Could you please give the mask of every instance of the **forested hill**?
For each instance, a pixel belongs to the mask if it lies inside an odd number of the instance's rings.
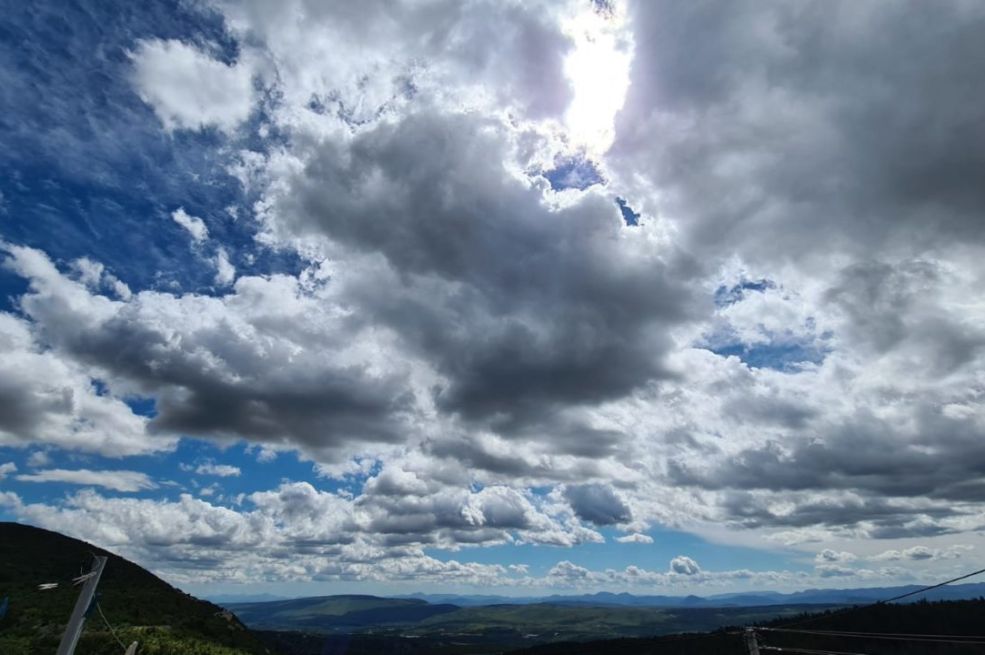
[[[5,617],[0,618],[0,652],[4,655],[31,655],[54,652],[79,592],[79,587],[72,586],[70,579],[88,570],[93,554],[109,557],[98,588],[99,605],[123,642],[139,641],[141,655],[261,655],[269,652],[234,615],[213,604],[185,594],[139,566],[93,545],[58,533],[26,525],[0,522],[0,600],[9,597],[9,607]],[[77,651],[81,653],[108,653],[122,651],[97,612],[91,612]],[[59,582],[59,588],[49,591],[38,591],[38,584]]]
[[[764,630],[758,633],[760,645],[828,653],[833,652],[874,655],[958,655],[985,654],[985,640],[973,640],[978,643],[951,643],[961,640],[950,636],[972,637],[985,634],[985,599],[959,601],[944,601],[873,605],[785,618],[763,624],[767,628],[786,628],[790,631]],[[715,632],[641,639],[621,639],[576,643],[555,643],[514,651],[512,655],[708,655],[747,653],[740,628],[724,628]],[[825,632],[881,633],[880,638],[817,634]],[[912,635],[929,635],[922,639]]]

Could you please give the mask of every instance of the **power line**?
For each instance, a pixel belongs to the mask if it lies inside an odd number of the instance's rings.
[[[113,637],[124,651],[128,648],[117,635],[114,629],[105,616],[101,608],[101,606],[97,601],[96,608],[103,621]]]
[[[952,583],[984,573],[985,573],[985,568],[984,568],[977,571],[964,575],[927,587],[910,592],[902,594],[898,596],[880,601],[874,604],[883,604],[895,601],[944,586]]]

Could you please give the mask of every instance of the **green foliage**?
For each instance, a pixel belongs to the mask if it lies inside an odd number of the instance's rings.
[[[54,652],[79,593],[79,588],[71,586],[70,579],[88,570],[93,555],[109,556],[97,593],[99,605],[123,642],[139,641],[141,655],[258,655],[269,652],[235,616],[210,603],[199,600],[173,587],[137,565],[92,545],[46,530],[13,523],[0,523],[0,597],[10,596],[8,615],[0,621],[0,654],[13,655]],[[97,611],[89,614],[77,651],[81,655],[120,653],[122,649],[106,628]],[[58,581],[60,587],[51,591],[38,591],[37,584]]]

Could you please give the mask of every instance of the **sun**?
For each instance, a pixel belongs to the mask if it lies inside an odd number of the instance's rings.
[[[569,20],[563,28],[575,45],[565,61],[565,73],[573,88],[574,96],[564,116],[564,122],[573,143],[591,155],[601,155],[611,146],[614,136],[614,117],[623,104],[629,84],[629,72],[632,55],[631,36],[626,26],[625,11],[621,4],[613,3],[604,9],[588,10]]]

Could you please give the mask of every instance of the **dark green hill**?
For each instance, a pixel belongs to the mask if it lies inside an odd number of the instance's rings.
[[[437,616],[459,610],[457,606],[446,604],[430,604],[423,600],[411,599],[394,599],[363,595],[340,595],[336,596],[314,597],[259,603],[235,603],[225,605],[251,627],[266,629],[312,630],[329,631],[347,630],[376,625],[396,625],[419,622]]]
[[[5,618],[0,619],[0,652],[4,655],[31,655],[54,652],[80,590],[68,581],[88,569],[93,554],[109,557],[98,588],[99,605],[124,642],[139,641],[141,655],[258,655],[269,652],[234,615],[211,603],[197,599],[173,587],[139,566],[93,545],[47,530],[14,523],[0,523],[0,597],[9,596],[9,609]],[[76,653],[88,655],[120,653],[120,649],[96,612],[92,612],[88,620]],[[39,592],[37,584],[59,581],[59,589]]]
[[[768,622],[748,622],[753,625],[786,629],[781,631],[765,630],[758,632],[761,646],[821,653],[863,653],[869,655],[958,655],[985,654],[985,640],[971,644],[947,643],[950,637],[975,637],[984,633],[982,618],[985,614],[985,599],[977,600],[921,602],[909,604],[881,604],[802,615]],[[514,651],[512,655],[709,655],[747,653],[740,628],[726,628],[714,632],[638,639],[623,639],[545,644]],[[853,633],[881,633],[884,638],[822,634],[826,630]],[[926,635],[923,641],[915,635]]]

